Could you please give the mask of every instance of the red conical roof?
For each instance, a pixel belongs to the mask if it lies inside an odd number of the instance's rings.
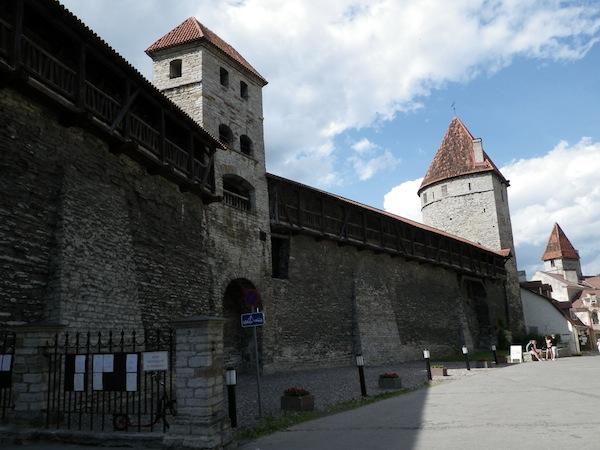
[[[147,48],[145,52],[150,56],[161,50],[175,47],[181,45],[190,43],[203,41],[208,42],[231,58],[248,71],[255,75],[266,85],[267,81],[230,45],[223,40],[216,34],[202,24],[194,17],[191,17],[160,38]]]
[[[579,255],[577,251],[566,236],[564,232],[556,222],[551,233],[544,253],[542,257],[544,261],[555,259],[566,259],[579,260]]]
[[[459,118],[454,117],[449,126],[441,145],[436,153],[419,189],[419,192],[426,187],[437,182],[456,177],[479,172],[494,172],[500,179],[500,180],[508,185],[508,182],[501,173],[485,152],[483,152],[483,162],[475,162],[473,136]]]

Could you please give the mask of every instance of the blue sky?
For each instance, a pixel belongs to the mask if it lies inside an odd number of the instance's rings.
[[[267,170],[413,219],[421,220],[416,190],[453,116],[451,105],[454,101],[457,113],[474,135],[483,138],[484,148],[511,182],[509,195],[519,266],[532,275],[554,222],[559,222],[582,256],[585,272],[600,273],[600,84],[600,3],[587,1],[529,0],[343,0],[282,2],[278,0],[145,0],[67,0],[63,2],[149,78],[151,60],[142,52],[152,42],[192,15],[235,47],[270,83],[263,91]]]

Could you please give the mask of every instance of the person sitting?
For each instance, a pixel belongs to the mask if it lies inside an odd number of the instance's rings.
[[[532,358],[532,361],[536,360],[538,361],[542,361],[541,351],[537,348],[537,341],[533,339],[529,341],[529,342],[526,346],[526,352],[529,352]]]

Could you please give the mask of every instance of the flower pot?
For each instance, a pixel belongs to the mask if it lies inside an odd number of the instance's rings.
[[[285,411],[310,411],[314,410],[314,395],[295,396],[291,396],[283,395],[281,398],[281,409]]]
[[[431,370],[432,376],[440,377],[442,376],[446,376],[448,375],[446,367],[432,367]]]
[[[399,377],[386,377],[380,376],[378,380],[378,385],[380,389],[399,389],[402,387],[401,382],[401,378]]]

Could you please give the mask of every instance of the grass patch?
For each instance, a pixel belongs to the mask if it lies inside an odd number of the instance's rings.
[[[400,390],[382,393],[364,398],[354,399],[342,402],[332,405],[321,411],[299,412],[288,412],[280,416],[268,416],[261,419],[255,426],[246,428],[241,428],[234,434],[239,441],[252,440],[282,430],[303,422],[338,413],[358,408],[375,402],[405,394],[411,390],[408,389],[400,389]]]

